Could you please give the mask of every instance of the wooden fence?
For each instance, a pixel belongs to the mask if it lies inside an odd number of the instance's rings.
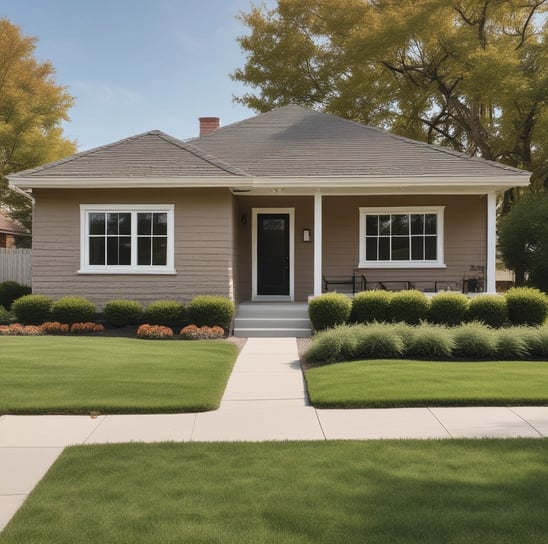
[[[27,286],[31,286],[31,263],[32,249],[8,249],[0,248],[0,282],[11,280]]]

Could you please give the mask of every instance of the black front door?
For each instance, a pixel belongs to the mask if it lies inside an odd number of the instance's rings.
[[[290,295],[289,230],[289,214],[278,213],[280,214],[257,214],[257,295]]]

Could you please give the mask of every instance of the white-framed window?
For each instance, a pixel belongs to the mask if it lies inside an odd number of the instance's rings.
[[[427,206],[419,207],[360,208],[360,261],[359,266],[365,268],[438,268],[445,267],[443,250],[444,230],[444,207]]]
[[[174,274],[174,204],[157,205],[86,204],[80,206],[81,224],[81,258],[80,273],[133,274]]]

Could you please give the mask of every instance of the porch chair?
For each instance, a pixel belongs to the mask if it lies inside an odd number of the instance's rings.
[[[462,291],[464,294],[471,293],[483,292],[485,289],[484,283],[485,281],[485,267],[481,265],[470,265],[469,269],[465,271],[463,276]]]

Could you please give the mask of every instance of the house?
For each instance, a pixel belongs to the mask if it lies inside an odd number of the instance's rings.
[[[238,301],[304,301],[328,288],[349,289],[348,280],[354,276],[364,287],[403,284],[430,290],[451,287],[460,290],[464,275],[473,267],[484,272],[485,282],[480,288],[495,292],[496,196],[511,187],[528,186],[530,173],[406,138],[292,104],[219,129],[218,118],[201,118],[201,136],[185,142],[155,130],[9,176],[11,186],[31,193],[35,200],[33,254],[33,290],[55,298],[71,294],[85,295],[99,305],[113,298],[126,297],[146,302],[166,298],[188,299],[197,294],[220,294]]]
[[[0,248],[16,248],[16,237],[21,236],[29,236],[27,230],[18,223],[10,219],[0,211]]]

